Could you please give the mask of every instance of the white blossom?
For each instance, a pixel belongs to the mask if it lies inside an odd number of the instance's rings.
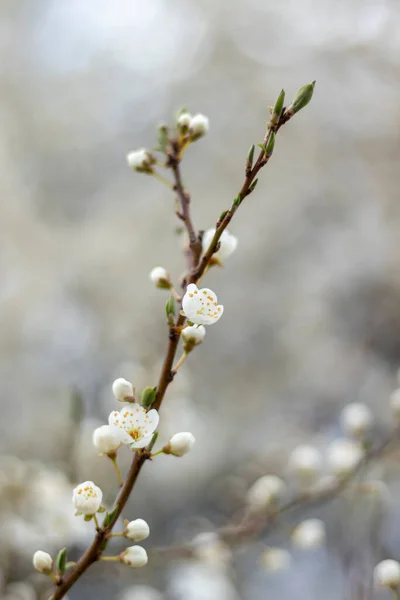
[[[148,558],[146,550],[142,547],[138,545],[134,545],[127,548],[120,556],[121,561],[125,564],[132,567],[137,568],[142,567],[147,564]]]
[[[96,448],[103,454],[107,454],[114,453],[118,449],[121,444],[121,442],[119,438],[113,429],[108,425],[104,425],[95,429],[93,433],[93,443]]]
[[[184,342],[190,346],[194,346],[202,343],[204,339],[206,334],[206,328],[202,325],[197,326],[188,326],[183,329],[181,335]]]
[[[324,522],[319,519],[313,518],[305,520],[298,524],[292,533],[292,541],[295,546],[302,549],[309,550],[317,548],[323,545],[325,542],[326,535]]]
[[[192,117],[189,112],[184,112],[179,115],[179,116],[177,120],[177,123],[179,127],[184,128],[188,128],[191,122],[192,118]]]
[[[236,250],[238,242],[237,238],[226,230],[224,230],[219,240],[220,246],[219,250],[212,255],[212,259],[217,259],[221,264]],[[211,228],[204,232],[202,241],[202,245],[203,253],[205,253],[209,247],[212,241],[215,234],[215,228]]]
[[[73,504],[77,511],[85,515],[93,515],[98,511],[101,505],[103,493],[101,489],[91,481],[86,481],[74,488],[72,498]]]
[[[400,562],[390,559],[386,559],[377,564],[374,569],[374,580],[375,586],[380,587],[397,588],[400,584]]]
[[[129,167],[134,170],[141,171],[149,171],[154,163],[154,158],[145,148],[141,148],[134,151],[129,152],[126,157]]]
[[[260,563],[267,571],[272,572],[277,572],[287,570],[290,566],[292,558],[290,554],[287,550],[277,547],[269,547],[263,551],[260,556]]]
[[[206,135],[209,129],[209,118],[199,113],[193,116],[190,121],[189,126],[189,132],[194,138],[198,138]]]
[[[141,519],[137,519],[132,521],[131,521],[126,525],[125,532],[125,537],[133,541],[140,541],[146,539],[150,533],[150,529],[148,524],[145,520]]]
[[[310,445],[300,445],[294,449],[289,457],[288,466],[290,471],[297,475],[302,482],[307,483],[313,482],[319,475],[322,469],[322,456],[318,449]]]
[[[174,455],[180,457],[186,454],[190,451],[192,447],[195,442],[195,438],[192,433],[188,432],[179,432],[181,433],[174,434],[169,441],[166,447],[165,453]]]
[[[267,508],[272,504],[277,502],[282,496],[286,488],[285,484],[282,479],[275,475],[265,475],[256,480],[247,493],[246,497],[248,506],[251,510],[256,512],[265,510]]]
[[[353,437],[361,439],[365,437],[365,435],[371,427],[373,423],[373,415],[370,409],[364,403],[351,403],[344,407],[340,415],[340,422],[344,432]]]
[[[109,417],[109,424],[119,437],[120,441],[124,444],[128,444],[133,448],[142,448],[148,445],[150,442],[159,422],[159,416],[157,411],[153,409],[148,412],[142,406],[137,403],[133,403],[128,407],[124,408],[120,411],[113,411]]]
[[[200,289],[194,284],[189,284],[182,301],[182,308],[185,315],[192,323],[199,325],[209,325],[214,323],[222,316],[224,308],[222,305],[218,305],[216,294],[211,290],[207,288]]]
[[[157,266],[152,269],[149,275],[150,279],[154,283],[156,287],[163,289],[169,289],[171,286],[170,278],[169,274],[166,269],[160,266]]]
[[[400,388],[394,390],[391,395],[390,398],[390,407],[393,415],[396,419],[400,419]]]
[[[134,399],[134,389],[132,383],[123,378],[118,378],[113,382],[112,386],[112,390],[114,395],[116,399],[122,402],[126,401],[130,401]]]
[[[42,573],[48,573],[52,571],[53,563],[52,557],[47,553],[43,551],[39,550],[34,553],[33,558],[33,564],[36,570]]]
[[[330,470],[335,476],[345,476],[353,472],[363,458],[363,451],[360,445],[356,441],[345,439],[336,439],[327,447],[327,463]]]

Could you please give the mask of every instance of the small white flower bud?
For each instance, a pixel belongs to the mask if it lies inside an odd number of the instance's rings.
[[[354,441],[346,439],[339,439],[334,441],[328,446],[327,453],[327,461],[330,471],[337,476],[345,476],[351,473],[358,465],[362,459],[364,454],[362,449],[359,444]]]
[[[139,171],[145,171],[150,172],[153,164],[154,164],[154,158],[150,152],[143,148],[129,152],[126,157],[128,165],[134,170]]]
[[[344,407],[340,415],[340,420],[341,426],[345,433],[351,436],[359,439],[363,439],[373,423],[373,416],[371,411],[364,403],[352,403]]]
[[[188,326],[183,329],[181,334],[183,341],[188,348],[185,347],[185,351],[191,349],[196,345],[202,343],[204,339],[206,334],[206,330],[204,326],[200,325],[201,326]]]
[[[195,442],[195,438],[192,433],[188,432],[179,432],[181,433],[174,434],[169,441],[169,443],[167,444],[165,453],[180,457],[186,454],[190,451],[192,447]]]
[[[298,524],[292,533],[292,543],[299,548],[306,550],[309,550],[317,548],[321,546],[325,543],[326,535],[324,522],[319,519],[307,519]]]
[[[390,397],[390,407],[393,415],[396,419],[400,419],[400,388],[394,390]]]
[[[170,277],[166,269],[160,266],[153,268],[150,273],[149,276],[151,280],[157,288],[166,289],[171,289],[171,284]]]
[[[288,465],[290,471],[296,475],[297,475],[301,482],[306,484],[314,482],[321,472],[322,466],[322,457],[318,449],[310,445],[300,445],[293,450],[289,458]]]
[[[53,563],[52,557],[47,553],[43,551],[39,550],[34,553],[33,558],[33,562],[34,568],[38,571],[42,573],[49,573],[52,571]]]
[[[180,114],[177,120],[177,123],[179,127],[184,128],[188,128],[191,122],[192,118],[193,117],[189,114],[190,113],[184,112]]]
[[[270,547],[264,550],[260,556],[260,562],[264,569],[271,573],[286,570],[290,567],[291,561],[291,557],[290,553],[286,550],[281,548],[275,547]]]
[[[132,383],[128,381],[123,378],[118,378],[113,382],[112,386],[112,390],[114,395],[116,399],[122,402],[127,401],[134,401],[134,389]]]
[[[238,244],[238,240],[236,237],[226,230],[222,234],[219,241],[220,245],[219,250],[213,254],[212,259],[216,259],[222,264],[236,249]],[[203,235],[202,242],[202,248],[204,254],[209,247],[212,241],[215,234],[215,228],[212,228],[205,231]]]
[[[209,129],[209,119],[205,116],[201,114],[197,114],[191,118],[189,126],[189,131],[193,138],[198,138],[206,135]]]
[[[125,564],[131,567],[136,568],[142,567],[147,564],[148,558],[146,550],[142,547],[138,545],[134,545],[127,548],[120,556],[120,560]]]
[[[78,512],[87,515],[92,515],[97,512],[101,505],[103,495],[102,490],[91,481],[87,481],[78,485],[73,491],[72,501],[74,506]]]
[[[95,429],[93,433],[93,443],[96,448],[103,454],[109,454],[114,453],[120,447],[121,443],[114,429],[108,425],[104,425]]]
[[[374,582],[376,587],[397,588],[400,584],[400,562],[390,559],[386,559],[377,564],[374,569]]]
[[[285,484],[282,479],[275,475],[265,475],[256,480],[247,493],[247,503],[250,509],[256,512],[263,511],[268,508],[271,504],[276,503],[282,496],[286,488]]]
[[[146,539],[150,533],[150,529],[148,524],[145,520],[141,519],[137,519],[130,522],[126,525],[125,532],[125,537],[133,541],[140,541]]]

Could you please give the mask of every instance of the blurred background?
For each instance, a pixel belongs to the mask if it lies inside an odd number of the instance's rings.
[[[0,561],[2,599],[27,600],[49,597],[44,576],[32,574],[31,555],[39,548],[53,553],[66,544],[77,557],[91,538],[93,526],[73,517],[71,484],[90,478],[103,488],[108,503],[116,492],[112,465],[97,456],[91,440],[93,428],[105,422],[116,405],[110,389],[113,379],[125,376],[139,389],[155,385],[167,340],[164,311],[167,294],[153,287],[147,275],[156,264],[166,267],[177,282],[185,267],[172,193],[152,178],[129,171],[124,155],[132,149],[155,146],[155,126],[172,120],[181,105],[210,117],[210,134],[192,146],[183,163],[184,180],[193,197],[192,212],[197,228],[210,228],[242,186],[244,160],[249,146],[262,140],[269,109],[283,86],[290,99],[300,85],[317,79],[313,102],[279,133],[272,163],[263,171],[256,191],[241,208],[229,230],[240,239],[238,249],[222,269],[212,269],[206,280],[226,309],[220,323],[208,329],[206,342],[193,353],[169,390],[161,418],[160,439],[182,430],[193,431],[198,443],[186,458],[160,457],[145,468],[124,517],[148,519],[152,533],[145,547],[171,544],[230,521],[241,508],[246,490],[256,477],[267,472],[283,474],[291,448],[306,441],[322,448],[339,435],[338,414],[346,402],[363,401],[375,411],[377,437],[382,436],[390,421],[388,401],[400,362],[399,149],[400,14],[397,0],[148,0],[68,0],[2,0],[0,7],[1,130],[0,277],[1,362]],[[398,469],[394,463],[373,473],[391,485],[394,502],[381,520],[374,505],[351,511],[343,498],[312,513],[328,523],[328,547],[296,556],[289,570],[271,574],[259,560],[260,545],[272,543],[269,538],[244,546],[224,565],[155,560],[141,570],[94,568],[70,593],[70,599],[177,600],[224,600],[366,598],[372,595],[369,578],[375,561],[400,554]],[[275,534],[274,545],[288,547],[286,528]],[[128,466],[129,452],[121,454],[122,469]],[[76,414],[78,392],[82,399],[81,415]]]

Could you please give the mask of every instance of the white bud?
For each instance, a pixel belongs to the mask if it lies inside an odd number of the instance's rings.
[[[197,345],[203,342],[206,334],[206,330],[204,326],[200,325],[201,326],[188,326],[183,329],[181,335],[185,343],[191,346]]]
[[[190,451],[192,447],[195,442],[195,438],[192,433],[188,432],[180,432],[172,436],[167,445],[167,453],[180,457],[186,454]]]
[[[72,502],[77,511],[85,515],[92,515],[97,512],[101,505],[103,495],[102,490],[91,481],[87,481],[78,485],[73,491]]]
[[[153,268],[150,273],[149,276],[151,280],[155,285],[157,287],[163,289],[169,289],[171,286],[170,277],[166,269],[160,266]]]
[[[292,543],[299,548],[306,550],[309,550],[317,548],[321,546],[325,543],[326,535],[324,522],[319,519],[308,519],[303,521],[296,527],[292,533]]]
[[[265,475],[256,480],[255,482],[248,491],[246,497],[249,508],[256,512],[265,510],[272,504],[277,502],[282,496],[286,488],[285,484],[282,479],[275,475]]]
[[[290,553],[286,550],[281,548],[275,547],[270,547],[264,550],[260,556],[260,561],[265,570],[269,572],[277,572],[281,571],[286,570],[290,567],[291,561],[291,557]]]
[[[93,443],[96,448],[103,454],[107,454],[114,453],[118,449],[121,444],[119,439],[114,430],[108,425],[104,425],[95,429],[93,433]]]
[[[209,127],[209,119],[205,116],[201,114],[197,114],[190,119],[189,129],[190,133],[194,138],[198,138],[203,136],[208,133]]]
[[[236,237],[226,230],[222,234],[219,241],[220,247],[218,251],[213,254],[213,259],[217,259],[222,264],[236,249],[238,244],[238,240]],[[215,228],[212,228],[205,231],[202,240],[202,245],[203,253],[205,253],[209,247],[212,241],[215,234]]]
[[[52,557],[47,553],[43,551],[39,550],[34,553],[33,558],[33,564],[36,570],[42,573],[48,573],[52,571],[53,563]]]
[[[390,407],[393,415],[396,419],[400,419],[400,388],[394,390],[390,397]]]
[[[300,445],[293,450],[289,458],[288,464],[289,470],[298,476],[303,483],[311,483],[318,477],[322,469],[322,456],[318,449],[310,445]]]
[[[352,403],[344,407],[340,415],[340,420],[341,426],[345,433],[351,436],[359,439],[363,439],[373,423],[373,416],[371,411],[364,403]]]
[[[177,120],[177,123],[179,127],[184,128],[188,128],[191,122],[192,118],[193,117],[189,114],[190,113],[184,112],[180,114]]]
[[[377,564],[374,569],[374,580],[375,586],[380,587],[397,588],[400,584],[400,562],[390,559],[386,559]]]
[[[133,541],[140,541],[146,539],[150,533],[150,529],[148,524],[145,520],[141,519],[137,519],[132,521],[131,521],[126,525],[125,532],[125,537]]]
[[[147,564],[148,560],[147,552],[144,548],[138,545],[134,545],[127,548],[120,556],[120,560],[125,564],[134,568],[142,567]]]
[[[128,165],[134,170],[141,171],[150,171],[152,166],[154,163],[154,158],[145,148],[141,148],[134,151],[129,152],[126,157]]]
[[[122,402],[126,401],[130,401],[134,400],[134,389],[132,383],[128,381],[123,378],[118,378],[113,382],[112,386],[112,390],[114,395],[116,399]]]
[[[337,476],[345,476],[354,471],[362,459],[364,454],[362,449],[359,444],[354,441],[346,439],[339,439],[332,442],[327,449],[327,461],[330,471]]]

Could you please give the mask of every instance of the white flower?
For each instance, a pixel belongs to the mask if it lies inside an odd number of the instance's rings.
[[[194,346],[202,343],[205,337],[206,333],[204,326],[200,325],[198,326],[188,326],[183,329],[181,334],[184,342],[190,346]]]
[[[149,444],[158,425],[159,421],[159,416],[157,411],[153,409],[148,412],[140,405],[135,403],[126,408],[124,408],[119,412],[114,410],[109,417],[109,424],[115,431],[119,437],[120,441],[124,444],[128,444],[133,448],[142,448]]]
[[[199,325],[209,325],[214,323],[222,316],[224,308],[222,305],[218,305],[216,294],[212,290],[205,288],[199,290],[195,284],[189,284],[182,301],[182,308],[185,315],[192,323]]]
[[[340,415],[340,421],[343,431],[353,437],[362,439],[373,424],[373,416],[371,411],[364,403],[352,403],[344,407]]]
[[[195,438],[192,433],[188,432],[181,432],[172,436],[168,443],[166,447],[165,453],[174,455],[180,457],[189,452],[195,442]]]
[[[193,117],[189,114],[190,113],[184,112],[180,114],[177,120],[177,123],[179,127],[184,128],[188,128],[191,122],[192,118]]]
[[[299,548],[307,550],[314,549],[322,546],[325,542],[326,535],[324,522],[319,519],[308,519],[303,521],[296,527],[292,533],[292,543]]]
[[[289,470],[298,476],[301,481],[308,483],[315,481],[322,469],[322,457],[318,449],[310,445],[300,445],[294,449],[289,458],[288,464]]]
[[[330,471],[337,476],[345,476],[353,472],[363,458],[363,451],[359,444],[354,441],[346,439],[336,439],[327,447],[327,461]]]
[[[134,399],[134,389],[132,383],[128,381],[123,378],[118,378],[113,382],[112,386],[112,390],[114,395],[116,399],[122,402],[127,400],[129,401]]]
[[[193,116],[190,121],[189,126],[189,131],[193,138],[198,138],[203,136],[208,133],[209,127],[209,119],[205,116],[199,113]]]
[[[128,165],[134,170],[141,171],[150,171],[153,163],[154,165],[154,158],[144,147],[139,149],[128,153],[126,157]]]
[[[400,388],[396,389],[390,396],[390,407],[393,414],[396,419],[400,419]]]
[[[95,429],[93,433],[93,444],[101,453],[105,454],[114,453],[119,447],[121,443],[118,437],[113,429],[108,425],[104,425]]]
[[[120,556],[121,561],[125,564],[132,567],[136,568],[141,567],[147,564],[148,558],[146,550],[142,547],[138,545],[134,545],[127,548]]]
[[[170,277],[166,269],[160,266],[153,268],[150,273],[149,276],[151,280],[155,285],[157,287],[163,289],[169,289],[171,286]]]
[[[381,587],[396,588],[400,585],[400,562],[390,559],[382,561],[375,566],[374,571],[374,582],[377,587]]]
[[[249,489],[246,497],[248,505],[251,510],[256,512],[265,510],[270,505],[277,502],[280,499],[284,492],[286,487],[282,479],[275,475],[266,475],[259,478]]]
[[[85,515],[93,515],[99,510],[102,500],[102,490],[91,481],[87,481],[78,485],[73,491],[72,502],[77,511]]]
[[[237,249],[238,240],[235,236],[231,234],[226,230],[224,230],[220,238],[220,247],[218,251],[212,255],[212,259],[217,259],[221,264]],[[203,253],[205,253],[209,247],[213,239],[215,232],[215,228],[211,228],[204,232],[202,241],[202,245]]]
[[[53,563],[52,557],[47,553],[43,551],[39,550],[34,553],[33,558],[33,564],[36,570],[42,573],[48,573],[52,571]]]
[[[261,564],[267,571],[272,572],[277,572],[288,569],[291,563],[291,557],[290,553],[286,550],[281,548],[275,547],[270,547],[264,550],[260,556],[260,560]]]
[[[137,519],[130,522],[126,525],[125,532],[125,537],[131,540],[136,541],[140,541],[147,538],[150,533],[150,529],[148,524],[145,520],[141,519]]]

